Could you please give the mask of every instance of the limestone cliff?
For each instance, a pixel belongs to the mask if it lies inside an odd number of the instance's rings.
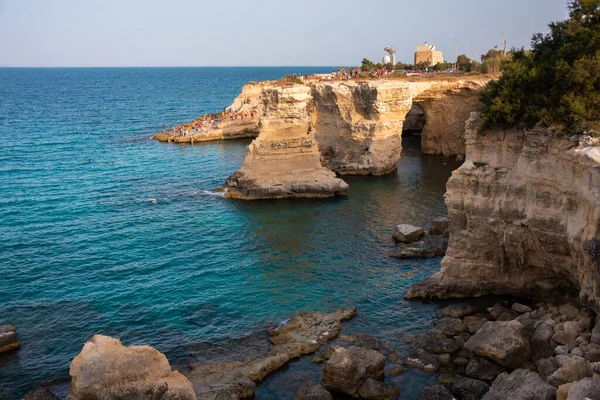
[[[402,132],[405,119],[414,103],[421,105],[427,122],[422,138],[429,153],[447,155],[462,154],[464,150],[464,125],[469,113],[479,107],[479,92],[487,82],[487,78],[468,80],[453,80],[445,81],[427,80],[414,82],[403,80],[319,82],[307,85],[280,82],[264,88],[261,94],[263,102],[262,115],[258,125],[259,135],[249,148],[249,153],[241,169],[226,181],[226,197],[247,199],[297,197],[322,197],[346,193],[347,185],[335,176],[334,172],[341,175],[381,175],[395,171],[402,149]]]
[[[426,122],[422,135],[423,152],[430,154],[451,155],[464,154],[464,124],[471,112],[478,109],[480,92],[489,80],[484,77],[461,80],[424,80],[415,82],[402,80],[362,81],[347,81],[315,84],[312,91],[315,105],[315,134],[325,165],[330,169],[342,175],[382,175],[394,171],[401,154],[401,136],[405,119],[414,104],[420,105],[424,113]]]
[[[557,295],[565,292],[578,293],[583,303],[600,312],[600,147],[593,146],[589,139],[585,143],[554,135],[546,130],[480,132],[480,120],[475,112],[467,123],[466,138],[466,161],[452,176],[447,185],[446,203],[449,211],[450,223],[449,247],[438,273],[410,289],[407,298],[442,298],[484,295],[488,294]]]
[[[260,135],[249,145],[249,152],[241,169],[226,180],[226,198],[254,199],[297,197],[326,197],[345,193],[348,187],[345,182],[337,178],[334,173],[321,165],[319,153],[313,130],[312,96],[310,87],[303,85],[271,86],[263,90],[264,113],[259,122]]]

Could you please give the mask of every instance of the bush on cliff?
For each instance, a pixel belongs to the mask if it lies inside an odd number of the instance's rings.
[[[550,34],[537,34],[532,37],[532,51],[518,50],[514,51],[511,59],[504,62],[504,72],[498,81],[491,82],[482,95],[484,121],[487,127],[512,127],[523,124],[528,128],[540,122],[548,126],[577,133],[590,132],[600,127],[600,0],[572,0],[569,5],[569,19],[549,24]]]

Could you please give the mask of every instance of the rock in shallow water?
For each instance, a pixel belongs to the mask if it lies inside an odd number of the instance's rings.
[[[0,326],[0,353],[6,352],[12,350],[19,349],[20,345],[17,339],[17,335],[16,328],[11,325]]]
[[[195,400],[196,396],[190,382],[176,371],[172,372],[167,358],[161,353],[149,346],[133,346],[126,347],[121,344],[120,340],[96,334],[90,341],[85,344],[81,352],[72,362],[70,367],[71,383],[71,390],[69,396],[72,400],[81,399],[110,400],[122,398],[158,400],[163,399]]]
[[[432,236],[428,234],[422,240],[410,243],[401,243],[395,253],[389,254],[393,257],[402,258],[431,258],[445,255],[446,250],[448,246],[448,239],[442,236]]]
[[[284,325],[269,330],[270,340],[274,346],[270,353],[265,357],[246,359],[240,354],[241,361],[224,363],[211,363],[194,365],[194,369],[186,374],[199,398],[213,399],[230,398],[246,399],[254,396],[255,383],[262,381],[266,376],[280,368],[292,359],[315,352],[326,343],[337,336],[341,329],[341,323],[356,316],[357,312],[355,308],[339,309],[332,313],[304,313],[294,317]]]
[[[421,239],[426,234],[422,228],[408,224],[398,224],[394,229],[392,236],[396,242],[407,243],[411,243]]]
[[[362,385],[358,391],[357,394],[360,398],[370,400],[396,400],[400,394],[400,390],[395,384],[378,381],[369,377]]]
[[[354,395],[368,378],[379,379],[384,376],[385,358],[382,354],[376,351],[358,347],[338,348],[325,365],[323,371],[321,382],[328,390],[336,391],[352,395]]]
[[[319,383],[314,382],[310,381],[306,381],[302,386],[296,396],[294,400],[332,400],[333,398],[331,394]]]

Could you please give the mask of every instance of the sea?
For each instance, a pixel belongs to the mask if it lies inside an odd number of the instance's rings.
[[[427,226],[434,217],[447,214],[444,202],[445,184],[456,164],[452,159],[420,154],[418,138],[407,137],[397,172],[385,177],[343,177],[350,186],[347,196],[317,200],[230,201],[212,192],[242,165],[250,140],[223,141],[188,145],[164,144],[150,139],[155,132],[228,107],[246,82],[281,78],[288,73],[331,73],[332,67],[209,67],[205,68],[0,68],[0,324],[16,325],[21,349],[0,355],[0,399],[18,399],[37,384],[47,383],[60,398],[68,393],[70,362],[95,333],[117,337],[125,344],[147,344],[166,354],[173,367],[184,370],[190,362],[220,357],[215,353],[243,354],[245,348],[266,338],[266,330],[303,311],[332,311],[341,307],[357,307],[359,317],[344,325],[343,333],[363,332],[377,336],[387,348],[395,348],[401,355],[409,346],[400,340],[400,332],[416,334],[430,328],[439,304],[403,300],[408,288],[439,269],[441,258],[405,260],[388,257],[395,247],[390,235],[395,224],[404,223]],[[306,379],[319,380],[321,366],[311,362],[312,355],[293,362],[258,385],[256,399],[291,399]],[[388,379],[401,387],[401,399],[418,399],[422,388],[434,382],[436,375],[410,370]]]

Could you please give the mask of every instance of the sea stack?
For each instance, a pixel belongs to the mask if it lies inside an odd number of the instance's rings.
[[[258,199],[270,199],[294,197],[329,197],[346,194],[348,185],[331,171],[321,165],[318,145],[313,132],[311,87],[304,85],[296,84],[282,85],[266,88],[263,93],[265,111],[259,122],[259,136],[249,145],[249,152],[241,169],[227,179],[225,187],[225,197],[249,200]]]

